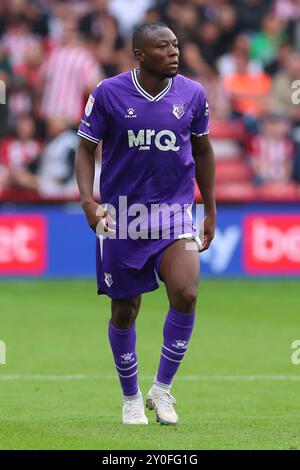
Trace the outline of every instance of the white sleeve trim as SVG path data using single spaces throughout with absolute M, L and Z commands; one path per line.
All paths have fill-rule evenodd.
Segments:
M 98 144 L 100 141 L 101 140 L 94 138 L 96 137 L 91 136 L 80 130 L 79 131 L 78 129 L 77 134 L 80 136 L 85 138 L 86 139 Z
M 198 134 L 198 133 L 191 132 L 191 134 L 199 137 L 201 136 L 208 135 L 209 134 L 209 130 L 206 131 L 206 132 Z

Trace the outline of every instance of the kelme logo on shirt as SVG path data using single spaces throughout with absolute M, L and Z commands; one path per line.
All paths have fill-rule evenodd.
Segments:
M 161 130 L 157 134 L 155 130 L 149 129 L 143 129 L 138 131 L 137 136 L 133 130 L 128 130 L 128 142 L 129 148 L 135 147 L 139 147 L 139 150 L 150 150 L 151 146 L 153 143 L 159 150 L 164 151 L 178 151 L 180 148 L 180 146 L 176 146 L 176 135 L 172 131 L 168 130 Z
M 138 116 L 135 113 L 135 112 L 134 108 L 128 108 L 127 110 L 127 114 L 125 114 L 125 118 L 135 118 Z

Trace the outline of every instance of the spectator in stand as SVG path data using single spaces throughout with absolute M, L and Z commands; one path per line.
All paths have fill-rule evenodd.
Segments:
M 237 22 L 240 32 L 245 33 L 251 33 L 259 31 L 261 26 L 261 22 L 263 18 L 272 8 L 273 0 L 234 0 L 232 2 L 237 14 Z
M 6 52 L 2 44 L 0 44 L 0 79 L 4 81 L 8 87 L 10 81 L 12 77 L 12 68 L 9 55 Z
M 117 50 L 115 54 L 116 54 L 116 61 L 117 63 L 116 68 L 116 72 L 117 74 L 125 72 L 134 68 L 138 66 L 138 65 L 133 56 L 130 52 L 131 52 L 131 46 L 127 44 L 122 48 Z
M 269 94 L 271 90 L 271 78 L 264 72 L 253 73 L 249 71 L 249 58 L 243 53 L 236 56 L 236 72 L 227 75 L 223 80 L 223 86 L 228 95 L 231 102 L 232 109 L 235 114 L 243 117 L 246 123 L 250 124 L 249 130 L 253 131 L 257 121 L 267 108 L 269 99 Z
M 70 7 L 69 3 L 64 0 L 53 0 L 52 4 L 49 11 L 49 15 L 47 23 L 49 33 L 47 37 L 47 49 L 51 50 L 62 43 L 64 31 L 64 22 L 66 21 L 70 14 L 74 14 Z
M 274 5 L 274 11 L 276 15 L 285 21 L 289 21 L 293 20 L 298 19 L 300 18 L 300 0 L 275 0 Z
M 118 24 L 115 18 L 107 14 L 103 14 L 101 22 L 101 31 L 99 39 L 95 39 L 95 55 L 99 63 L 103 64 L 102 65 L 105 76 L 112 76 L 117 74 L 118 61 L 119 57 L 117 51 L 124 47 L 124 42 L 119 33 Z
M 229 115 L 230 109 L 228 99 L 221 86 L 221 82 L 220 78 L 212 66 L 211 67 L 204 61 L 199 47 L 194 42 L 188 41 L 183 44 L 181 51 L 181 67 L 184 74 L 194 80 L 201 82 L 205 89 L 208 97 L 208 101 L 210 104 L 210 115 L 213 120 L 218 119 L 229 119 Z
M 185 2 L 181 0 L 177 0 L 172 2 L 167 3 L 166 7 L 163 13 L 165 17 L 164 20 L 167 24 L 171 24 L 172 28 L 178 39 L 180 44 L 188 40 L 194 39 L 196 40 L 199 28 L 199 17 L 198 10 L 193 4 Z
M 68 123 L 70 127 L 76 127 L 81 116 L 85 98 L 96 84 L 103 78 L 99 65 L 96 61 L 91 51 L 86 48 L 79 39 L 77 31 L 77 21 L 75 17 L 71 15 L 64 22 L 64 31 L 62 44 L 53 50 L 48 59 L 42 66 L 42 86 L 43 92 L 42 96 L 41 113 L 43 118 L 47 120 L 52 120 L 58 118 L 63 119 Z
M 8 172 L 7 168 L 0 163 L 0 197 L 5 189 L 6 191 L 8 184 L 9 186 L 9 181 Z
M 221 54 L 226 53 L 230 48 L 238 32 L 237 19 L 236 11 L 234 9 L 231 5 L 225 3 L 225 4 L 219 6 L 217 20 L 221 28 L 220 42 L 221 50 Z
M 221 38 L 221 28 L 217 21 L 205 21 L 198 30 L 196 38 L 202 53 L 204 59 L 210 66 L 214 66 L 216 59 L 223 53 L 222 48 L 220 40 Z
M 134 7 L 132 4 L 132 0 L 110 0 L 107 5 L 109 13 L 115 17 L 119 24 L 121 32 L 124 38 L 128 38 L 131 34 L 134 27 L 142 21 L 145 14 L 147 10 L 154 5 L 154 0 L 140 0 L 134 3 Z
M 34 121 L 31 115 L 26 114 L 19 117 L 16 124 L 14 135 L 3 140 L 0 147 L 0 164 L 2 167 L 2 188 L 27 188 L 34 177 L 34 176 L 43 147 L 42 142 L 36 138 L 36 130 Z
M 42 64 L 44 55 L 42 45 L 41 43 L 36 43 L 36 44 L 28 48 L 24 55 L 24 61 L 15 68 L 15 75 L 23 78 L 25 83 L 27 83 L 33 90 L 39 85 L 40 73 L 40 68 Z
M 9 88 L 12 78 L 12 68 L 10 63 L 9 56 L 5 52 L 4 47 L 0 44 L 0 80 L 1 82 L 0 87 L 1 93 L 4 93 L 4 96 L 1 96 L 0 105 L 0 139 L 5 135 L 6 131 L 8 118 L 5 106 L 5 104 L 7 101 L 7 97 Z
M 190 41 L 183 42 L 181 49 L 181 68 L 184 74 L 188 76 L 193 79 L 201 81 L 205 77 L 209 78 L 214 74 L 213 70 L 202 57 L 201 50 L 198 45 L 194 42 Z
M 79 23 L 79 29 L 82 35 L 86 37 L 91 37 L 99 40 L 103 33 L 104 29 L 103 18 L 107 16 L 108 14 L 107 8 L 108 4 L 108 0 L 91 0 L 91 10 L 85 15 L 81 19 Z
M 203 21 L 214 21 L 218 18 L 220 13 L 220 9 L 224 6 L 228 6 L 229 3 L 231 3 L 231 0 L 189 0 L 192 4 L 196 5 L 200 11 Z M 183 2 L 184 4 L 184 0 L 180 0 Z
M 46 9 L 42 6 L 42 2 L 38 1 L 34 1 L 26 0 L 24 3 L 24 9 L 23 11 L 27 18 L 31 24 L 31 31 L 35 34 L 44 39 L 46 39 L 49 33 L 49 26 L 48 22 L 49 18 Z
M 300 184 L 300 106 L 292 102 L 292 96 L 300 97 L 298 90 L 291 87 L 300 77 L 300 34 L 300 0 L 143 0 L 139 1 L 127 0 L 0 0 L 0 79 L 6 83 L 6 105 L 0 107 L 0 188 L 6 185 L 35 189 L 46 197 L 73 197 L 77 194 L 72 165 L 72 149 L 76 139 L 71 128 L 77 128 L 87 96 L 96 83 L 106 77 L 119 74 L 137 66 L 129 39 L 134 25 L 143 22 L 165 22 L 171 25 L 180 40 L 181 54 L 181 72 L 204 85 L 207 91 L 212 121 L 212 133 L 223 156 L 225 147 L 230 150 L 239 143 L 238 152 L 244 148 L 245 130 L 252 133 L 257 132 L 260 120 L 268 112 L 275 111 L 287 116 L 292 126 L 292 138 L 295 145 L 294 177 Z M 6 163 L 9 144 L 16 136 L 2 139 L 9 129 L 17 127 L 18 136 L 23 135 L 22 127 L 29 129 L 33 119 L 37 135 L 48 142 L 46 151 L 35 168 L 25 166 L 13 176 Z M 29 145 L 11 146 L 26 154 Z
M 142 23 L 153 23 L 162 22 L 162 19 L 161 14 L 159 9 L 154 7 L 152 7 L 146 10 Z
M 24 62 L 24 57 L 26 52 L 29 48 L 34 46 L 39 43 L 39 38 L 31 32 L 31 23 L 25 15 L 20 15 L 18 16 L 12 16 L 9 21 L 8 27 L 2 38 L 2 42 L 5 52 L 9 55 L 11 64 L 14 71 L 17 69 L 15 68 L 22 66 Z
M 78 138 L 75 131 L 69 129 L 67 124 L 64 120 L 57 118 L 48 122 L 48 134 L 50 139 L 43 150 L 40 143 L 32 138 L 34 128 L 32 119 L 27 116 L 19 122 L 16 138 L 3 142 L 2 147 L 0 151 L 3 156 L 2 169 L 2 183 L 7 187 L 22 188 L 36 191 L 42 196 L 50 198 L 71 197 L 76 197 L 78 193 L 74 170 L 75 160 L 75 153 L 78 141 Z M 8 171 L 4 174 L 3 168 Z
M 292 87 L 293 82 L 300 79 L 300 54 L 290 53 L 287 57 L 283 65 L 283 69 L 276 74 L 273 79 L 270 105 L 272 110 L 275 110 L 288 116 L 294 125 L 300 125 L 300 107 L 292 101 L 292 95 L 294 91 Z
M 3 2 L 0 2 L 0 37 L 2 37 L 6 27 L 7 18 L 8 14 L 8 7 L 7 3 Z
M 25 78 L 21 76 L 14 75 L 13 79 L 8 90 L 7 99 L 8 121 L 8 125 L 13 128 L 17 119 L 24 114 L 28 114 L 32 113 L 33 109 L 33 105 L 35 94 L 35 90 L 28 85 Z
M 284 24 L 281 19 L 274 14 L 269 12 L 263 19 L 262 26 L 262 30 L 254 35 L 251 41 L 250 51 L 250 55 L 252 59 L 259 61 L 265 66 L 266 66 L 273 62 L 277 54 L 279 48 L 287 39 L 287 35 L 284 29 Z
M 241 55 L 249 56 L 250 50 L 250 37 L 244 34 L 239 34 L 234 40 L 232 46 L 227 53 L 221 56 L 217 61 L 217 67 L 218 71 L 222 77 L 231 74 L 236 73 L 237 69 L 236 62 Z M 263 69 L 262 64 L 258 61 L 249 59 L 247 63 L 247 72 L 252 73 L 261 73 Z
M 293 51 L 293 49 L 292 44 L 288 41 L 281 44 L 281 45 L 278 49 L 277 53 L 272 62 L 267 65 L 264 66 L 264 68 L 265 72 L 269 74 L 272 78 L 273 81 L 273 79 L 275 74 L 285 68 L 289 57 Z
M 257 135 L 253 137 L 250 143 L 249 154 L 249 159 L 253 172 L 255 184 L 259 185 L 271 183 L 276 183 L 285 184 L 290 182 L 292 173 L 294 154 L 294 148 L 292 140 L 288 137 L 289 127 L 286 116 L 278 114 L 271 113 L 264 118 L 261 125 L 261 132 Z
M 40 164 L 38 168 L 35 186 L 41 195 L 48 197 L 78 197 L 78 189 L 75 177 L 75 154 L 78 142 L 78 137 L 75 131 L 68 128 L 68 123 L 61 118 L 56 118 L 48 122 L 48 134 L 50 138 L 45 148 L 41 158 Z

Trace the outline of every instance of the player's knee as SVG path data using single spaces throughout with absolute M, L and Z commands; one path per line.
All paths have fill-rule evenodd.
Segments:
M 132 309 L 125 309 L 125 308 L 117 311 L 112 314 L 112 324 L 117 328 L 122 329 L 126 329 L 130 328 L 133 324 L 135 320 L 136 316 L 135 311 Z
M 182 288 L 177 294 L 175 302 L 176 306 L 174 306 L 175 309 L 180 311 L 184 313 L 190 313 L 195 309 L 197 297 L 198 290 L 196 286 L 189 286 Z
M 116 327 L 120 329 L 126 329 L 130 328 L 133 324 L 137 316 L 139 308 L 139 301 L 136 299 L 129 299 L 125 301 L 114 301 L 112 308 L 112 324 Z

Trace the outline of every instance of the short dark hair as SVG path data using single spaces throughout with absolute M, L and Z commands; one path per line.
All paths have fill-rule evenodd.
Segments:
M 139 48 L 140 48 L 141 39 L 145 37 L 149 31 L 154 31 L 163 28 L 168 28 L 169 30 L 169 26 L 164 23 L 160 22 L 156 22 L 158 23 L 145 23 L 140 25 L 134 30 L 132 38 L 132 46 L 133 50 Z

